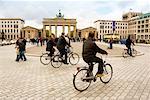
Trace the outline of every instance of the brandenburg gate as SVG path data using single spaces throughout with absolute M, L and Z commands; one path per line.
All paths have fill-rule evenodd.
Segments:
M 55 34 L 56 37 L 58 37 L 57 31 L 57 27 L 60 26 L 62 26 L 62 32 L 66 34 L 70 37 L 71 37 L 71 32 L 73 32 L 72 35 L 74 37 L 76 37 L 76 23 L 77 25 L 76 19 L 68 19 L 64 18 L 64 14 L 63 16 L 60 11 L 59 9 L 59 14 L 55 16 L 57 17 L 55 18 L 43 18 L 43 22 L 42 20 L 43 26 L 43 37 L 46 37 L 46 27 L 48 27 L 48 32 L 50 36 L 52 33 L 52 29 L 53 25 L 55 28 L 55 32 L 52 34 Z M 65 27 L 68 26 L 68 31 L 67 32 L 69 33 L 65 33 Z M 73 31 L 71 31 L 71 27 L 73 26 Z

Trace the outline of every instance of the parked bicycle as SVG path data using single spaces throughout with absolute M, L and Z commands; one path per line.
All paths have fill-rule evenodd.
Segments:
M 67 58 L 69 59 L 69 63 L 72 65 L 76 65 L 79 61 L 79 55 L 77 53 L 73 52 L 73 50 L 72 49 L 68 47 L 67 49 L 66 49 L 68 53 Z M 51 64 L 54 68 L 59 68 L 61 66 L 64 61 L 64 57 L 62 57 L 61 58 L 60 53 L 58 53 L 52 57 Z
M 122 56 L 125 58 L 130 56 L 129 52 L 128 54 L 128 49 L 124 49 L 122 53 Z M 133 46 L 131 47 L 132 57 L 135 57 L 137 55 L 137 51 L 135 50 Z
M 94 66 L 96 64 L 94 61 L 93 63 L 89 63 L 88 65 L 89 67 L 77 67 L 77 74 L 76 72 L 73 78 L 73 84 L 75 89 L 81 92 L 87 89 L 90 85 L 93 80 L 95 82 L 96 81 L 98 77 L 95 77 L 97 76 L 92 74 L 94 73 L 90 71 L 89 68 L 90 66 Z M 113 74 L 113 70 L 111 65 L 108 63 L 107 64 L 105 60 L 104 62 L 104 66 L 103 64 L 104 73 L 103 71 L 104 76 L 100 77 L 99 77 L 101 81 L 102 82 L 106 84 L 107 83 L 111 80 Z

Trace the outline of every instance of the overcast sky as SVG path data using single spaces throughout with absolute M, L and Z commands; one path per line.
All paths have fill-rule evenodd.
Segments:
M 93 22 L 97 20 L 103 19 L 116 20 L 121 20 L 122 16 L 122 14 L 129 11 L 129 9 L 133 9 L 131 10 L 134 11 L 146 13 L 150 12 L 150 0 L 19 0 L 0 0 L 0 18 L 12 18 L 17 17 L 21 18 L 25 20 L 25 26 L 29 25 L 38 28 L 42 28 L 42 22 L 43 18 L 54 18 L 58 12 L 60 8 L 62 10 L 60 11 L 64 14 L 65 18 L 76 18 L 77 20 L 77 28 L 81 29 L 86 27 L 93 26 Z

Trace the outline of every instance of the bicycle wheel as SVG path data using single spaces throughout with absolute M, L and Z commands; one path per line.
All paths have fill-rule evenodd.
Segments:
M 132 56 L 136 56 L 137 55 L 137 51 L 134 49 L 132 49 Z
M 101 77 L 100 76 L 100 80 L 104 83 L 106 84 L 107 83 L 111 80 L 113 74 L 113 70 L 111 65 L 107 63 L 108 64 L 105 64 L 103 68 L 104 70 L 103 74 L 105 75 Z
M 87 89 L 90 85 L 92 80 L 87 80 L 85 79 L 87 75 L 88 72 L 89 74 L 89 70 L 87 69 L 83 69 L 79 70 L 76 74 L 76 76 L 75 74 L 73 80 L 73 84 L 75 88 L 75 89 L 81 92 Z
M 125 59 L 128 55 L 128 54 L 126 50 L 125 49 L 122 53 L 122 55 Z
M 51 62 L 51 58 L 48 53 L 45 53 L 40 56 L 40 61 L 43 65 L 47 65 Z
M 52 59 L 51 64 L 54 68 L 59 68 L 62 64 L 62 59 L 59 55 L 55 55 Z
M 71 53 L 69 56 L 69 61 L 71 65 L 76 65 L 79 61 L 79 55 L 76 53 Z

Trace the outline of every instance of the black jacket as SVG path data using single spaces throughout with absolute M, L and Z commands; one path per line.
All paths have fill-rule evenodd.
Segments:
M 83 59 L 91 59 L 92 57 L 96 57 L 96 54 L 97 52 L 102 54 L 106 54 L 108 53 L 104 50 L 103 50 L 97 46 L 95 42 L 91 40 L 93 39 L 92 38 L 88 38 L 88 39 L 84 41 L 83 45 L 83 49 L 82 54 Z
M 60 49 L 65 49 L 66 44 L 67 45 L 70 46 L 70 45 L 63 36 L 60 36 L 57 42 L 57 47 L 60 51 Z
M 56 45 L 54 41 L 52 40 L 48 40 L 47 43 L 46 47 L 46 51 L 50 51 L 54 48 L 52 47 Z

